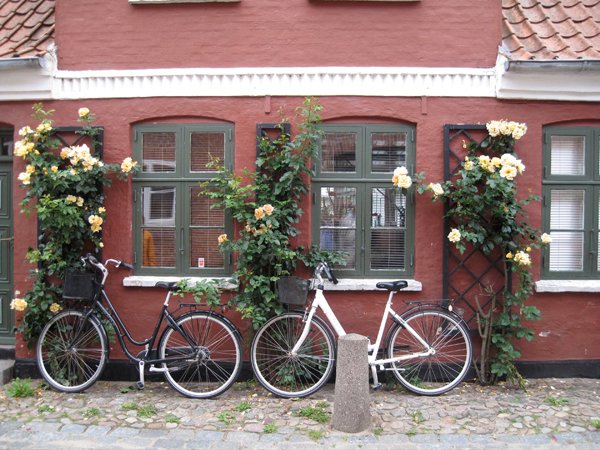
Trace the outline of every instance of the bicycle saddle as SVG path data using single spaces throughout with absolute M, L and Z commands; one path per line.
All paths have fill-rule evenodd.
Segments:
M 164 288 L 170 290 L 175 290 L 177 285 L 177 282 L 157 282 L 155 285 L 155 287 Z
M 375 286 L 379 289 L 385 289 L 391 291 L 397 292 L 402 289 L 406 288 L 408 286 L 408 282 L 405 280 L 396 280 L 398 281 L 386 282 L 378 282 Z

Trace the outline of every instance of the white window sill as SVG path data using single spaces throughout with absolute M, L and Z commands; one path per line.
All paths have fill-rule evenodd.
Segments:
M 376 284 L 383 281 L 388 282 L 399 278 L 373 279 L 357 279 L 347 278 L 345 279 L 338 279 L 339 283 L 336 285 L 325 280 L 325 291 L 377 291 Z M 401 291 L 422 291 L 422 283 L 412 279 L 406 279 L 408 286 Z
M 535 292 L 592 292 L 590 293 L 600 292 L 600 280 L 542 280 L 535 282 Z
M 209 3 L 232 2 L 239 2 L 242 0 L 129 0 L 129 3 L 136 4 L 154 4 L 161 3 L 165 4 L 182 3 Z
M 179 281 L 183 279 L 189 279 L 192 283 L 196 281 L 204 281 L 214 279 L 226 282 L 231 279 L 227 277 L 188 277 L 168 276 L 164 277 L 158 276 L 130 276 L 123 279 L 123 286 L 128 287 L 155 287 L 156 283 L 160 281 L 168 282 Z M 374 286 L 381 281 L 390 281 L 390 278 L 384 279 L 340 279 L 338 285 L 328 282 L 325 283 L 325 291 L 372 291 L 379 290 Z M 422 291 L 422 283 L 412 279 L 407 279 L 408 285 L 403 291 Z M 225 289 L 235 290 L 238 287 L 232 283 L 226 283 Z
M 230 282 L 230 277 L 191 277 L 169 276 L 130 276 L 123 279 L 123 286 L 128 287 L 135 287 L 154 288 L 158 282 L 178 282 L 184 279 L 189 280 L 190 285 L 199 282 L 213 280 L 218 280 L 223 283 L 223 289 L 233 290 L 237 289 L 237 285 Z

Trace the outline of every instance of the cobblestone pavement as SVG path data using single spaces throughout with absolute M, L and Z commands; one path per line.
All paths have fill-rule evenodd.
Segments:
M 255 383 L 241 382 L 218 398 L 210 400 L 195 400 L 182 397 L 163 382 L 149 382 L 143 391 L 132 390 L 129 383 L 101 381 L 82 394 L 65 394 L 42 389 L 40 380 L 32 380 L 36 393 L 34 397 L 14 398 L 7 396 L 7 385 L 0 392 L 0 448 L 47 449 L 54 448 L 114 448 L 121 449 L 166 448 L 264 449 L 275 448 L 358 448 L 373 449 L 455 448 L 459 449 L 481 448 L 545 448 L 600 449 L 600 380 L 594 379 L 529 379 L 527 392 L 507 385 L 483 387 L 475 383 L 464 383 L 451 392 L 439 397 L 416 396 L 393 386 L 371 392 L 372 427 L 362 433 L 348 434 L 332 429 L 330 419 L 334 403 L 334 387 L 329 385 L 309 398 L 289 400 L 274 397 Z

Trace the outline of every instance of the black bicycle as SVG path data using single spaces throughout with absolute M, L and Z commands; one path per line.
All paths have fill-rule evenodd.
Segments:
M 168 291 L 153 332 L 149 338 L 139 341 L 132 336 L 112 304 L 104 288 L 109 272 L 106 266 L 111 264 L 119 268 L 133 269 L 132 265 L 109 258 L 103 264 L 90 254 L 81 259 L 91 271 L 68 271 L 64 285 L 64 298 L 78 300 L 77 307 L 64 310 L 53 317 L 41 332 L 36 349 L 38 367 L 43 377 L 52 388 L 65 392 L 79 392 L 91 387 L 101 375 L 109 358 L 109 335 L 103 323 L 110 323 L 124 352 L 132 363 L 137 363 L 139 371 L 138 389 L 143 389 L 145 368 L 149 365 L 149 372 L 162 372 L 171 386 L 181 394 L 194 398 L 211 398 L 224 392 L 235 382 L 241 369 L 242 361 L 241 335 L 238 329 L 224 316 L 212 310 L 203 310 L 195 303 L 181 303 L 175 312 L 184 311 L 175 316 L 169 310 L 169 302 L 177 287 L 176 282 L 160 282 L 155 285 Z M 136 346 L 144 346 L 144 350 L 135 356 L 129 349 L 125 340 Z M 160 329 L 162 334 L 155 349 Z

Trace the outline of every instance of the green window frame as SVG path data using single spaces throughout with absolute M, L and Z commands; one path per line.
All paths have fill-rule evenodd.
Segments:
M 200 193 L 201 189 L 199 184 L 211 180 L 217 173 L 205 167 L 210 159 L 216 157 L 223 161 L 225 167 L 232 169 L 233 145 L 233 126 L 226 124 L 154 124 L 150 125 L 139 125 L 134 128 L 134 157 L 141 169 L 133 178 L 134 202 L 134 256 L 135 274 L 142 275 L 221 276 L 231 274 L 231 255 L 220 252 L 217 239 L 220 234 L 226 233 L 231 235 L 233 228 L 232 218 L 227 212 L 217 208 L 211 208 L 213 201 Z
M 405 165 L 410 173 L 414 173 L 415 155 L 415 130 L 412 126 L 397 124 L 328 124 L 322 126 L 324 133 L 312 183 L 312 241 L 322 249 L 347 251 L 347 264 L 335 268 L 341 277 L 370 278 L 393 276 L 412 276 L 414 268 L 414 195 L 411 189 L 407 196 L 391 185 L 394 168 Z
M 600 261 L 598 257 L 600 240 L 600 127 L 566 127 L 552 126 L 543 128 L 544 175 L 543 180 L 543 227 L 552 237 L 552 242 L 543 252 L 542 277 L 546 279 L 600 279 Z

